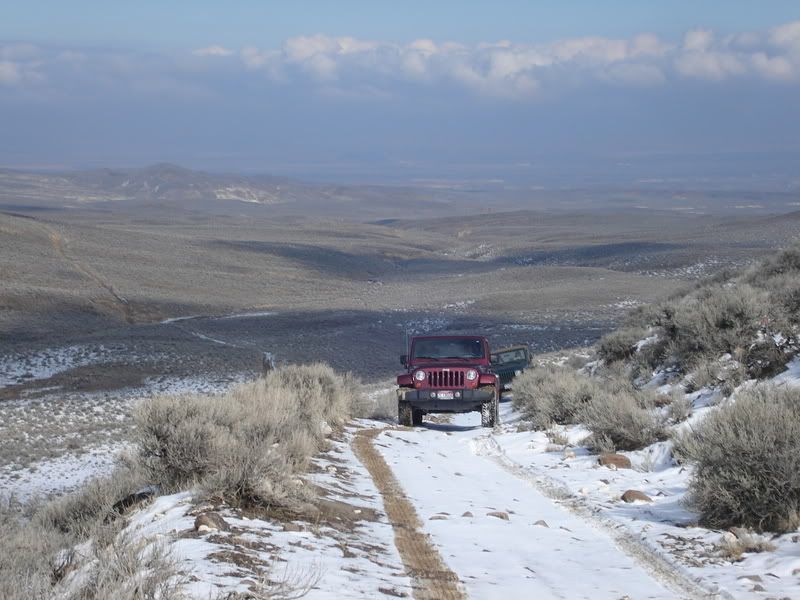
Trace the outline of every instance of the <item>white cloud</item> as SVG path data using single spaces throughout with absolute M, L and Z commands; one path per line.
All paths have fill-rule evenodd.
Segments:
M 412 81 L 427 85 L 455 84 L 480 94 L 524 98 L 537 94 L 546 86 L 572 86 L 595 80 L 622 86 L 646 86 L 663 85 L 682 79 L 721 82 L 732 78 L 750 76 L 772 81 L 796 81 L 800 65 L 800 22 L 783 25 L 768 32 L 743 32 L 720 39 L 711 30 L 697 29 L 687 32 L 679 43 L 670 43 L 651 33 L 643 33 L 628 39 L 616 39 L 594 36 L 559 40 L 548 44 L 519 44 L 511 41 L 485 42 L 469 46 L 453 42 L 438 43 L 429 39 L 418 39 L 406 44 L 321 35 L 293 37 L 287 40 L 279 52 L 247 48 L 240 53 L 244 64 L 251 69 L 263 68 L 288 78 L 303 74 L 320 83 L 338 81 L 340 85 L 390 87 L 392 80 Z
M 781 81 L 790 81 L 794 79 L 796 75 L 796 68 L 789 59 L 781 56 L 769 56 L 763 52 L 757 52 L 752 57 L 752 63 L 755 70 L 761 75 L 766 78 Z
M 0 83 L 6 87 L 48 82 L 66 86 L 71 78 L 85 87 L 93 81 L 109 86 L 140 81 L 175 81 L 176 85 L 213 85 L 214 75 L 222 69 L 239 70 L 242 77 L 255 72 L 276 84 L 304 86 L 348 98 L 363 93 L 375 98 L 399 92 L 403 86 L 413 85 L 431 88 L 460 88 L 479 95 L 525 100 L 545 92 L 549 94 L 569 93 L 597 82 L 620 87 L 678 85 L 686 79 L 717 85 L 732 79 L 790 85 L 800 81 L 800 20 L 764 31 L 742 32 L 721 36 L 708 29 L 694 29 L 672 42 L 649 32 L 622 39 L 593 36 L 563 39 L 544 44 L 517 43 L 509 40 L 489 41 L 471 45 L 422 39 L 399 43 L 320 34 L 288 38 L 280 47 L 264 48 L 249 46 L 236 50 L 216 44 L 188 51 L 182 58 L 164 54 L 43 47 L 22 43 L 0 45 Z
M 688 51 L 693 52 L 705 52 L 710 49 L 714 40 L 714 35 L 712 31 L 708 30 L 690 30 L 684 36 L 683 48 Z
M 234 51 L 219 45 L 212 45 L 207 47 L 196 49 L 192 52 L 195 56 L 206 57 L 227 57 L 233 55 Z
M 9 61 L 0 61 L 0 85 L 14 85 L 20 82 L 22 78 L 16 63 Z
M 800 50 L 800 20 L 782 25 L 771 30 L 770 35 L 770 41 L 777 46 L 788 48 L 795 50 Z
M 746 70 L 746 66 L 738 57 L 731 53 L 700 50 L 694 50 L 680 54 L 675 61 L 675 67 L 678 73 L 686 77 L 714 81 L 721 81 L 729 77 L 743 74 Z

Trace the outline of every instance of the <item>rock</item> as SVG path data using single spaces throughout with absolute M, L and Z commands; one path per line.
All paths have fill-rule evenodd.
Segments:
M 429 520 L 447 520 L 448 518 L 446 515 L 442 514 L 437 514 L 430 517 Z
M 466 511 L 461 516 L 463 517 L 472 518 L 475 516 L 470 511 Z
M 800 575 L 800 568 L 795 568 L 794 570 L 793 568 L 792 575 L 795 576 Z
M 284 523 L 283 530 L 283 531 L 288 532 L 299 532 L 303 531 L 303 528 L 299 525 L 295 523 L 291 522 Z
M 753 592 L 763 592 L 767 590 L 761 585 L 759 584 L 756 584 L 756 585 L 752 587 L 750 591 Z
M 565 449 L 563 453 L 563 459 L 566 460 L 572 459 L 576 458 L 576 454 L 574 450 L 570 449 Z
M 547 528 L 549 528 L 549 526 L 546 521 L 542 520 L 539 520 L 534 523 L 535 526 L 539 526 Z
M 646 502 L 652 502 L 651 498 L 642 492 L 637 490 L 627 490 L 621 497 L 624 502 L 628 503 L 632 503 L 637 501 Z
M 501 511 L 492 511 L 487 513 L 487 516 L 489 516 L 508 521 L 510 520 L 508 513 Z
M 632 467 L 630 459 L 624 455 L 616 454 L 603 454 L 599 457 L 598 461 L 601 466 L 613 467 L 617 469 L 631 469 Z
M 218 531 L 229 531 L 230 528 L 227 522 L 216 512 L 207 512 L 197 516 L 194 523 L 194 529 L 199 532 Z

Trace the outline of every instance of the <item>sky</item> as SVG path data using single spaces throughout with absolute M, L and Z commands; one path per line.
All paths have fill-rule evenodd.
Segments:
M 580 165 L 598 174 L 609 165 L 646 163 L 651 173 L 666 178 L 674 165 L 721 161 L 739 173 L 742 157 L 800 155 L 800 1 L 683 0 L 459 1 L 207 1 L 135 2 L 28 0 L 3 6 L 0 34 L 0 165 L 45 168 L 142 165 L 166 161 L 203 169 L 271 173 L 340 180 L 467 177 L 524 180 L 533 185 L 547 173 L 558 172 L 567 177 Z

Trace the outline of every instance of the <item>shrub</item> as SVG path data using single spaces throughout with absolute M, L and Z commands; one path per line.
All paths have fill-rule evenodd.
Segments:
M 388 421 L 393 421 L 397 419 L 397 411 L 398 409 L 396 392 L 394 387 L 387 388 L 387 382 L 379 385 L 375 385 L 369 390 L 359 395 L 353 408 L 353 416 L 359 418 Z
M 786 274 L 797 276 L 800 272 L 800 244 L 796 244 L 788 248 L 752 267 L 746 271 L 743 278 L 748 283 L 755 286 L 766 288 L 771 286 L 771 280 Z
M 26 520 L 19 512 L 18 507 L 13 506 L 6 500 L 0 508 L 0 526 L 3 532 L 3 552 L 0 552 L 0 598 L 11 600 L 45 600 L 52 597 L 52 581 L 58 569 L 59 554 L 69 546 L 70 540 L 64 533 Z
M 167 599 L 176 598 L 177 570 L 161 550 L 134 546 L 133 540 L 118 535 L 125 524 L 113 506 L 140 487 L 139 473 L 129 465 L 121 465 L 110 475 L 92 480 L 83 490 L 45 503 L 27 506 L 27 514 L 7 501 L 0 509 L 0 525 L 3 531 L 5 552 L 0 553 L 0 598 L 11 600 L 45 599 L 56 597 L 98 600 L 111 597 L 134 600 L 156 597 Z M 81 569 L 78 579 L 69 579 L 77 569 Z M 82 556 L 88 549 L 90 556 Z M 80 545 L 81 553 L 75 550 Z
M 782 387 L 756 386 L 742 391 L 730 402 L 705 418 L 695 430 L 676 439 L 676 451 L 681 457 L 696 463 L 690 486 L 690 502 L 699 512 L 704 523 L 712 527 L 747 526 L 758 530 L 791 531 L 800 526 L 800 479 L 796 476 L 800 469 L 800 390 Z
M 670 341 L 673 362 L 686 366 L 694 365 L 704 359 L 716 358 L 727 353 L 733 354 L 741 347 L 755 340 L 766 303 L 764 296 L 745 284 L 731 287 L 715 286 L 701 289 L 696 296 L 688 297 L 679 302 L 666 306 L 660 324 Z
M 296 474 L 305 468 L 312 455 L 319 450 L 331 426 L 341 426 L 349 416 L 358 392 L 358 385 L 352 378 L 339 376 L 329 367 L 319 364 L 307 366 L 286 366 L 270 372 L 262 379 L 239 386 L 222 396 L 203 396 L 157 397 L 143 403 L 136 415 L 141 462 L 153 481 L 170 488 L 198 484 L 210 495 L 221 497 L 235 505 L 273 505 L 288 506 L 307 498 L 305 488 L 296 481 Z
M 639 327 L 624 327 L 608 334 L 602 338 L 598 344 L 598 356 L 608 362 L 612 362 L 630 359 L 635 353 L 637 349 L 637 343 L 647 337 L 647 330 Z
M 725 532 L 717 546 L 719 554 L 726 559 L 735 562 L 741 560 L 744 553 L 758 553 L 772 551 L 776 550 L 776 546 L 763 537 L 745 530 L 734 528 L 734 530 Z
M 116 503 L 147 486 L 144 474 L 133 461 L 123 459 L 110 475 L 92 479 L 79 490 L 71 494 L 56 498 L 38 508 L 34 518 L 43 527 L 50 528 L 82 538 L 90 537 L 100 525 L 114 520 L 120 514 Z
M 612 444 L 616 450 L 633 450 L 642 448 L 665 438 L 664 421 L 655 409 L 652 399 L 642 392 L 632 391 L 618 385 L 616 389 L 605 389 L 596 394 L 580 408 L 580 419 L 592 433 L 592 445 L 598 449 L 607 451 Z
M 74 586 L 71 596 L 77 600 L 104 600 L 110 598 L 117 600 L 181 600 L 187 597 L 181 591 L 181 587 L 185 582 L 185 578 L 178 575 L 178 567 L 164 546 L 150 544 L 145 541 L 138 541 L 129 535 L 123 533 L 113 539 L 110 544 L 102 547 L 93 546 L 93 560 L 87 569 L 79 573 L 77 585 L 68 579 L 65 583 L 70 587 Z
M 523 418 L 530 421 L 536 428 L 545 429 L 553 423 L 564 424 L 575 422 L 581 405 L 589 401 L 596 391 L 596 384 L 588 377 L 572 369 L 550 365 L 528 369 L 514 380 L 513 404 L 522 412 Z

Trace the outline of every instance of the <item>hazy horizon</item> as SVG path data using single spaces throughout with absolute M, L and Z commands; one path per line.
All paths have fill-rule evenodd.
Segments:
M 321 1 L 281 7 L 245 1 L 223 7 L 207 2 L 169 6 L 148 2 L 109 10 L 101 3 L 88 0 L 68 5 L 44 1 L 8 9 L 0 28 L 0 111 L 5 144 L 0 149 L 0 166 L 23 168 L 137 167 L 164 161 L 202 170 L 274 174 L 319 181 L 396 183 L 443 179 L 500 181 L 510 186 L 621 185 L 660 179 L 795 190 L 800 138 L 796 104 L 800 95 L 800 6 L 794 3 L 707 2 L 639 3 L 627 0 L 599 4 L 583 1 L 565 7 L 553 2 L 440 3 L 418 19 L 421 2 L 398 7 L 347 1 L 334 9 Z

